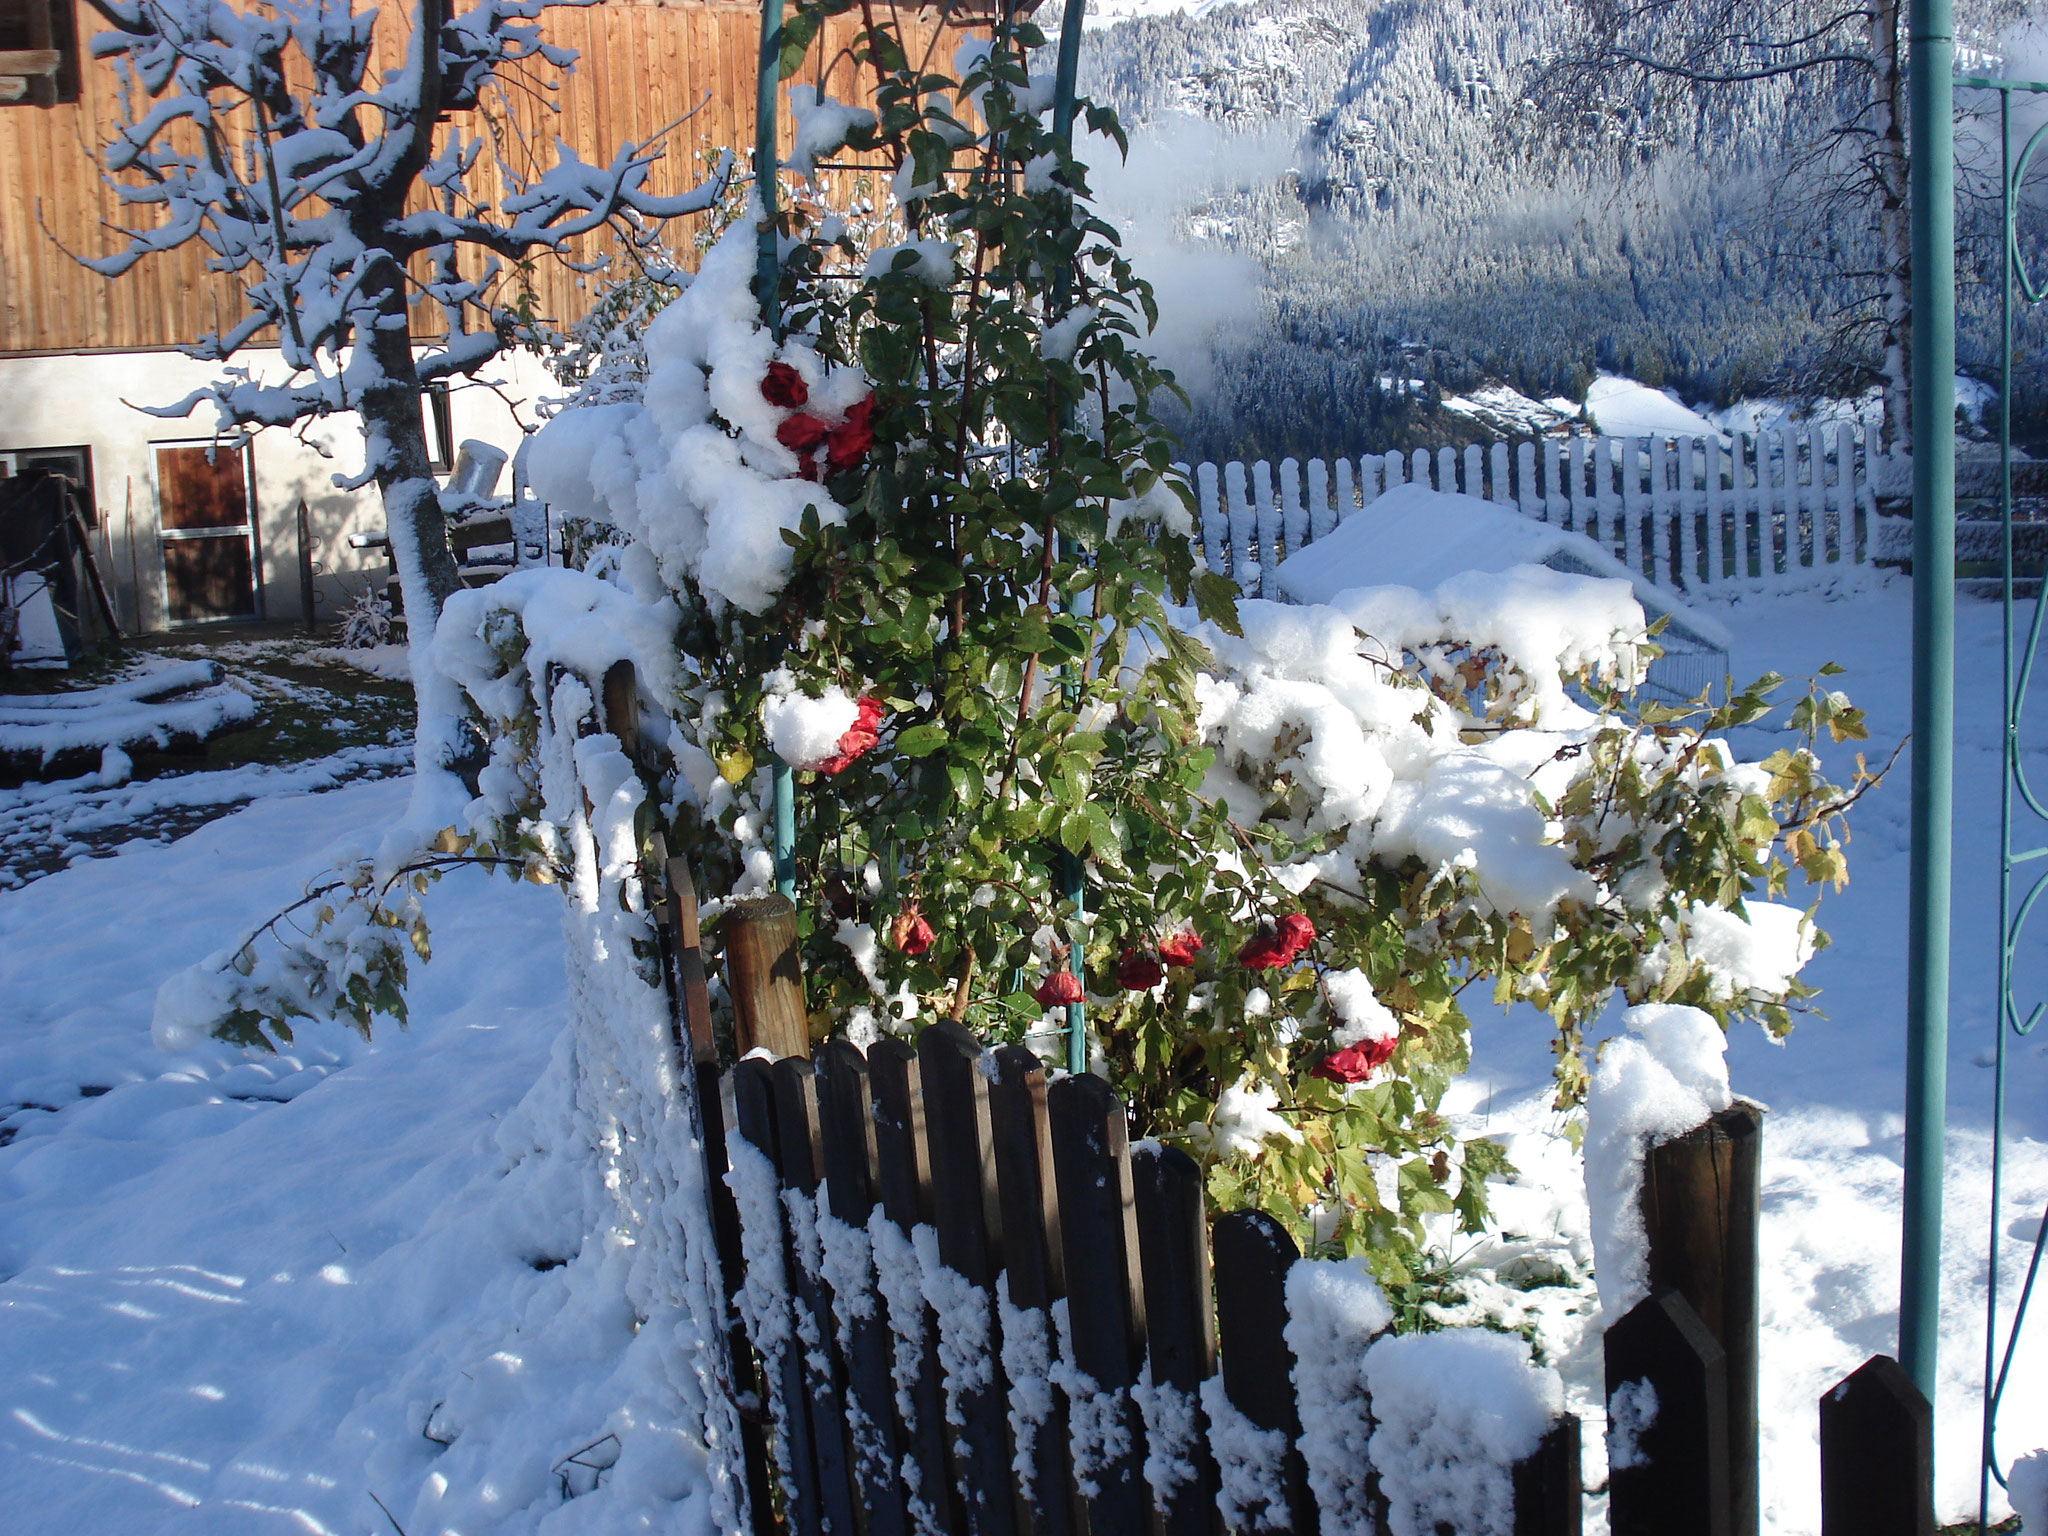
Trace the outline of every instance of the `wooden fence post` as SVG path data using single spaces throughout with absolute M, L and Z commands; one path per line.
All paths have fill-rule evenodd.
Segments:
M 687 861 L 672 856 L 666 860 L 666 932 L 675 991 L 673 1027 L 679 1074 L 688 1073 L 694 1087 L 712 1231 L 720 1276 L 728 1381 L 737 1401 L 742 1457 L 751 1526 L 755 1536 L 770 1536 L 777 1531 L 761 1405 L 764 1399 L 759 1367 L 733 1302 L 743 1280 L 745 1263 L 736 1201 L 727 1183 L 726 1121 L 700 941 L 697 897 Z
M 1604 1343 L 1610 1457 L 1609 1516 L 1612 1536 L 1730 1536 L 1725 1355 L 1681 1294 L 1666 1290 L 1646 1300 L 1607 1328 Z
M 775 1425 L 780 1437 L 779 1458 L 786 1484 L 795 1493 L 789 1519 L 797 1536 L 824 1536 L 815 1451 L 806 1400 L 802 1347 L 796 1338 L 793 1315 L 787 1322 L 790 1336 L 768 1368 L 774 1372 L 781 1410 Z M 733 1123 L 736 1134 L 773 1166 L 778 1149 L 771 1062 L 757 1058 L 740 1062 L 729 1077 L 733 1093 Z M 775 1203 L 776 1229 L 771 1237 L 781 1242 L 784 1275 L 792 1274 L 796 1267 L 779 1199 Z
M 1216 1336 L 1203 1177 L 1199 1166 L 1185 1152 L 1153 1143 L 1138 1150 L 1131 1157 L 1152 1389 L 1170 1388 L 1185 1395 L 1194 1418 L 1195 1437 L 1182 1453 L 1193 1466 L 1195 1476 L 1179 1485 L 1159 1509 L 1165 1536 L 1217 1536 L 1221 1529 L 1216 1497 L 1218 1474 L 1208 1443 L 1199 1403 L 1199 1385 L 1216 1371 Z
M 809 1026 L 802 985 L 795 907 L 788 898 L 778 894 L 728 902 L 720 925 L 729 994 L 733 1000 L 738 1053 L 742 1057 L 761 1047 L 775 1057 L 810 1056 Z
M 1645 1157 L 1641 1204 L 1648 1241 L 1650 1291 L 1677 1290 L 1721 1347 L 1726 1360 L 1729 1509 L 1733 1536 L 1754 1536 L 1759 1528 L 1757 1381 L 1759 1298 L 1758 1240 L 1763 1110 L 1739 1100 L 1688 1134 L 1654 1147 Z
M 1259 1210 L 1227 1213 L 1216 1221 L 1212 1233 L 1217 1320 L 1224 1387 L 1231 1404 L 1259 1429 L 1279 1432 L 1286 1446 L 1281 1472 L 1293 1536 L 1317 1536 L 1320 1519 L 1307 1485 L 1305 1466 L 1299 1448 L 1301 1429 L 1292 1380 L 1294 1358 L 1285 1341 L 1287 1271 L 1300 1256 L 1297 1246 L 1276 1220 Z
M 860 1297 L 839 1297 L 839 1310 L 846 1318 L 847 1400 L 856 1478 L 866 1509 L 868 1536 L 903 1536 L 910 1526 L 898 1467 L 901 1441 L 894 1398 L 890 1328 L 877 1299 L 871 1293 L 864 1308 Z M 858 1049 L 842 1039 L 825 1043 L 819 1054 L 819 1114 L 828 1215 L 865 1236 L 875 1202 L 875 1131 L 867 1063 Z M 873 1271 L 861 1278 L 873 1286 Z
M 1092 1468 L 1075 1468 L 1096 1490 L 1086 1494 L 1091 1531 L 1137 1533 L 1147 1526 L 1148 1495 L 1142 1472 L 1145 1453 L 1143 1426 L 1131 1389 L 1137 1384 L 1144 1355 L 1146 1326 L 1124 1106 L 1107 1084 L 1091 1074 L 1064 1077 L 1047 1090 L 1068 1297 L 1069 1330 L 1076 1367 L 1093 1380 L 1100 1396 L 1093 1405 L 1072 1404 L 1071 1414 L 1114 1415 L 1120 1434 L 1096 1435 L 1099 1459 Z
M 1051 1359 L 1058 1347 L 1051 1305 L 1066 1292 L 1059 1205 L 1054 1185 L 1045 1067 L 1026 1046 L 1012 1044 L 995 1051 L 996 1072 L 989 1090 L 992 1141 L 1000 1196 L 1005 1271 L 1011 1307 L 1036 1314 Z M 1042 1536 L 1064 1536 L 1083 1527 L 1074 1507 L 1077 1496 L 1071 1476 L 1066 1405 L 1057 1389 L 1048 1390 L 1049 1401 L 1029 1445 L 1015 1447 L 1025 1466 L 1023 1497 L 1030 1514 L 1030 1529 Z
M 1819 1404 L 1822 1499 L 1821 1536 L 1934 1536 L 1932 1418 L 1930 1405 L 1896 1359 L 1877 1354 L 1822 1397 Z
M 809 1413 L 823 1515 L 831 1532 L 853 1531 L 855 1490 L 850 1467 L 849 1427 L 839 1394 L 836 1340 L 830 1299 L 823 1282 L 815 1227 L 808 1233 L 797 1232 L 791 1246 L 794 1263 L 792 1304 L 803 1383 L 803 1408 Z M 821 1148 L 815 1074 L 808 1059 L 784 1056 L 771 1066 L 778 1148 L 777 1164 L 781 1187 L 814 1201 L 820 1185 Z
M 1578 1415 L 1567 1413 L 1547 1432 L 1536 1451 L 1512 1468 L 1514 1507 L 1513 1536 L 1580 1536 L 1583 1530 L 1582 1425 Z
M 884 1038 L 871 1047 L 867 1057 L 872 1089 L 877 1161 L 877 1188 L 886 1219 L 909 1245 L 914 1227 L 932 1221 L 932 1200 L 920 1065 L 917 1053 L 903 1040 Z M 937 1528 L 951 1533 L 964 1529 L 953 1485 L 935 1316 L 928 1304 L 922 1308 L 922 1354 L 912 1386 L 904 1437 L 917 1469 L 915 1493 Z
M 975 1321 L 985 1332 L 986 1363 L 978 1376 L 956 1372 L 947 1412 L 959 1416 L 953 1444 L 960 1470 L 960 1490 L 974 1536 L 1008 1536 L 1016 1527 L 1008 1437 L 1007 1404 L 999 1374 L 1000 1328 L 993 1295 L 1001 1260 L 1000 1207 L 995 1185 L 987 1081 L 979 1071 L 980 1044 L 962 1024 L 944 1019 L 919 1032 L 918 1055 L 925 1095 L 925 1126 L 939 1255 L 944 1265 L 971 1287 L 973 1299 L 961 1303 L 981 1309 Z M 941 1319 L 942 1327 L 960 1327 L 967 1318 Z

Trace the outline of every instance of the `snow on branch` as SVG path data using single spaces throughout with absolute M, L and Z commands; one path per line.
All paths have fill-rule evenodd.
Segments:
M 533 60 L 568 71 L 576 55 L 542 40 L 542 13 L 594 0 L 483 0 L 455 18 L 444 0 L 413 0 L 404 62 L 380 76 L 371 59 L 381 11 L 356 12 L 345 0 L 278 0 L 241 12 L 217 0 L 91 0 L 111 29 L 92 40 L 92 54 L 121 70 L 122 120 L 103 152 L 104 175 L 123 205 L 142 215 L 120 231 L 121 249 L 79 259 L 108 278 L 126 273 L 147 257 L 199 242 L 212 270 L 240 277 L 249 311 L 239 322 L 189 344 L 191 356 L 221 362 L 272 330 L 294 377 L 290 387 L 260 386 L 241 374 L 203 392 L 231 423 L 267 425 L 354 408 L 382 375 L 347 356 L 380 327 L 394 327 L 421 292 L 442 309 L 449 338 L 420 359 L 420 380 L 472 373 L 495 355 L 509 313 L 495 293 L 504 265 L 608 228 L 629 249 L 649 248 L 664 221 L 712 206 L 729 176 L 729 158 L 703 184 L 676 196 L 649 189 L 664 137 L 620 145 L 599 164 L 557 139 L 549 163 L 528 175 L 493 150 L 497 134 L 465 135 L 448 114 L 484 110 L 485 92 L 510 66 Z M 433 276 L 421 283 L 410 264 L 427 255 Z M 483 258 L 461 261 L 465 246 Z

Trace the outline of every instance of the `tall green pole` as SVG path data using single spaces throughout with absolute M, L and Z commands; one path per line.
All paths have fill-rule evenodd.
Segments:
M 782 0 L 763 0 L 760 47 L 757 74 L 757 125 L 754 158 L 756 193 L 760 202 L 755 290 L 764 322 L 779 341 L 783 335 L 779 303 L 779 255 L 777 218 L 777 118 Z M 773 805 L 772 848 L 778 891 L 785 897 L 795 898 L 795 829 L 793 773 L 788 764 L 775 757 L 770 766 Z
M 1054 131 L 1063 148 L 1071 155 L 1076 102 L 1078 62 L 1085 12 L 1085 0 L 1067 0 L 1063 12 L 1055 76 Z M 1066 1037 L 1068 1071 L 1077 1075 L 1087 1070 L 1086 1003 L 1074 1003 L 1067 1006 Z M 1063 894 L 1073 902 L 1077 917 L 1082 913 L 1085 899 L 1084 869 L 1081 858 L 1069 855 L 1062 861 Z M 1070 952 L 1069 964 L 1077 978 L 1086 979 L 1080 944 Z M 1063 270 L 1058 298 L 1063 307 L 1067 290 Z
M 1910 0 L 1909 30 L 1913 525 L 1913 722 L 1905 1153 L 1899 1355 L 1902 1365 L 1931 1404 L 1936 1393 L 1950 948 L 1954 634 L 1954 306 L 1953 29 L 1951 0 Z

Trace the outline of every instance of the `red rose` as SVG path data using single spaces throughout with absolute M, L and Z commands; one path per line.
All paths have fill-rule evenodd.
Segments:
M 796 369 L 784 362 L 776 361 L 770 363 L 760 387 L 761 394 L 768 402 L 779 407 L 793 409 L 805 405 L 809 397 L 808 386 Z
M 777 429 L 776 435 L 778 442 L 801 456 L 827 440 L 832 430 L 820 419 L 805 412 L 796 412 L 783 420 Z
M 1183 928 L 1161 940 L 1158 946 L 1158 956 L 1165 965 L 1175 967 L 1188 967 L 1193 965 L 1195 956 L 1203 947 L 1202 941 L 1191 928 Z
M 835 741 L 835 754 L 816 766 L 816 771 L 828 775 L 836 775 L 873 748 L 879 740 L 879 727 L 884 713 L 880 701 L 864 696 L 858 700 L 857 720 Z
M 908 955 L 921 955 L 931 947 L 935 937 L 934 930 L 914 902 L 900 911 L 891 925 L 891 942 L 896 949 Z
M 1084 990 L 1078 977 L 1068 970 L 1062 969 L 1048 973 L 1031 995 L 1042 1007 L 1049 1008 L 1083 1002 Z
M 1397 1043 L 1398 1036 L 1389 1036 L 1383 1039 L 1367 1039 L 1333 1052 L 1326 1056 L 1311 1069 L 1311 1075 L 1339 1084 L 1353 1084 L 1365 1080 L 1372 1072 L 1390 1059 Z
M 836 474 L 851 467 L 869 452 L 874 442 L 874 433 L 869 421 L 874 399 L 869 395 L 849 407 L 841 425 L 831 429 L 827 438 L 826 472 Z
M 1159 984 L 1164 976 L 1164 969 L 1159 960 L 1149 953 L 1133 949 L 1125 951 L 1115 970 L 1115 978 L 1119 986 L 1130 991 L 1148 991 Z
M 1263 925 L 1239 952 L 1239 963 L 1253 970 L 1275 969 L 1292 963 L 1313 940 L 1316 935 L 1312 922 L 1303 914 L 1288 914 L 1270 926 Z

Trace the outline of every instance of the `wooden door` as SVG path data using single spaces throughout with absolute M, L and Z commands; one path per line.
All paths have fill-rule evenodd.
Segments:
M 247 452 L 244 446 L 224 443 L 216 445 L 160 446 L 157 450 L 157 473 L 167 618 L 174 624 L 257 616 L 256 543 Z

